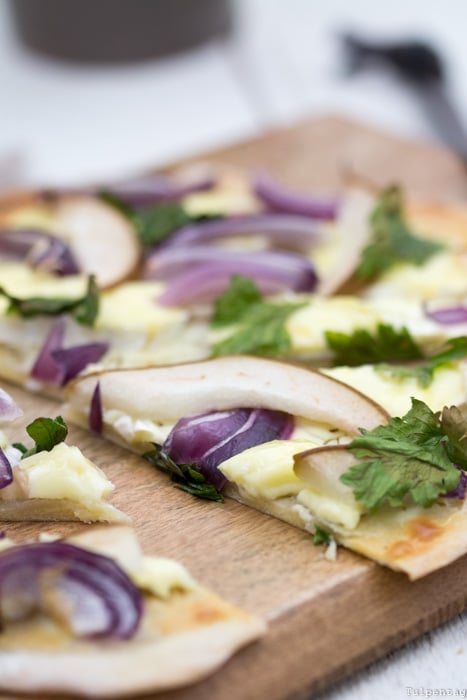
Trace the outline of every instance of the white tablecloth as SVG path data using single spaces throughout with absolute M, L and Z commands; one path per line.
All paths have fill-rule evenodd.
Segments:
M 9 175 L 18 184 L 73 183 L 112 178 L 253 135 L 267 127 L 289 122 L 306 115 L 339 112 L 379 125 L 408 136 L 433 138 L 429 123 L 409 92 L 390 77 L 366 72 L 347 80 L 343 77 L 337 34 L 344 27 L 382 36 L 422 36 L 434 42 L 444 53 L 450 73 L 450 92 L 467 118 L 467 5 L 461 0 L 393 0 L 387 4 L 364 0 L 236 0 L 237 28 L 234 37 L 172 58 L 120 68 L 110 67 L 93 68 L 59 63 L 33 55 L 21 47 L 12 34 L 6 3 L 0 3 L 0 185 L 2 178 L 2 161 L 10 160 Z M 466 643 L 467 615 L 459 618 L 384 659 L 322 695 L 322 700 L 389 700 L 451 690 L 451 696 L 467 694 Z

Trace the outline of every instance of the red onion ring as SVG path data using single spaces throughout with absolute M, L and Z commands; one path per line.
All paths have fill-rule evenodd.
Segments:
M 217 467 L 225 460 L 251 447 L 277 439 L 288 439 L 292 433 L 294 425 L 293 419 L 290 415 L 277 411 L 244 408 L 229 411 L 215 412 L 181 419 L 177 422 L 164 443 L 163 449 L 173 461 L 179 464 L 195 464 L 211 484 L 219 491 L 227 480 Z
M 291 191 L 285 188 L 274 180 L 266 173 L 259 173 L 254 176 L 252 186 L 255 195 L 272 211 L 298 215 L 323 220 L 333 220 L 337 217 L 338 211 L 338 201 L 334 198 L 314 198 L 309 195 Z
M 431 311 L 424 305 L 424 311 L 425 315 L 432 320 L 442 325 L 451 325 L 463 323 L 467 323 L 467 307 L 463 306 L 457 306 L 441 308 Z
M 0 449 L 0 490 L 12 483 L 13 479 L 13 474 L 11 465 L 6 455 L 2 449 Z
M 0 424 L 4 422 L 10 422 L 23 415 L 23 412 L 13 399 L 7 392 L 0 388 Z
M 62 383 L 64 375 L 64 369 L 58 365 L 53 355 L 54 351 L 62 349 L 65 334 L 66 322 L 65 317 L 61 316 L 55 321 L 36 359 L 31 371 L 31 376 L 41 382 L 58 385 Z
M 91 431 L 99 435 L 102 433 L 103 423 L 103 415 L 101 395 L 100 387 L 100 383 L 97 382 L 91 398 L 89 417 L 89 427 Z
M 214 186 L 215 180 L 212 174 L 205 173 L 196 179 L 184 181 L 178 181 L 160 174 L 149 175 L 108 186 L 105 190 L 116 197 L 128 206 L 136 208 L 149 207 L 161 203 L 179 200 L 191 193 L 208 190 Z
M 278 293 L 285 290 L 290 290 L 298 292 L 310 292 L 316 287 L 317 278 L 314 269 L 310 262 L 304 259 L 302 264 L 294 269 L 290 269 L 259 264 L 254 258 L 249 261 L 243 259 L 238 261 L 232 260 L 220 264 L 210 263 L 195 266 L 194 269 L 183 272 L 174 278 L 157 300 L 159 304 L 167 306 L 187 306 L 198 303 L 213 302 L 229 285 L 234 274 L 242 275 L 253 280 L 262 294 L 267 295 Z
M 29 544 L 12 547 L 0 553 L 0 608 L 4 618 L 23 619 L 39 608 L 52 612 L 49 596 L 51 585 L 53 594 L 53 608 L 58 607 L 62 618 L 66 617 L 67 625 L 76 635 L 91 638 L 109 638 L 128 639 L 136 633 L 142 615 L 143 603 L 141 593 L 125 572 L 110 558 L 64 542 L 54 542 Z M 51 574 L 47 581 L 47 596 L 42 593 L 41 578 L 46 573 Z
M 69 275 L 78 274 L 80 270 L 71 250 L 65 241 L 41 229 L 6 229 L 0 230 L 0 254 L 13 259 L 26 260 L 34 268 L 43 269 L 58 275 Z
M 306 251 L 320 240 L 320 231 L 308 217 L 284 214 L 251 214 L 249 215 L 238 215 L 190 224 L 174 232 L 164 244 L 163 248 L 186 245 L 197 245 L 215 240 L 238 236 L 259 234 L 267 237 L 271 243 L 286 250 Z
M 210 245 L 198 245 L 196 246 L 178 246 L 161 249 L 155 249 L 146 259 L 143 270 L 143 276 L 148 279 L 169 280 L 178 275 L 199 265 L 206 264 L 212 264 L 221 265 L 234 262 L 238 265 L 255 263 L 259 267 L 266 269 L 270 268 L 273 274 L 274 270 L 289 271 L 300 271 L 313 269 L 309 259 L 299 254 L 289 251 L 267 250 L 249 251 L 228 249 L 220 246 Z

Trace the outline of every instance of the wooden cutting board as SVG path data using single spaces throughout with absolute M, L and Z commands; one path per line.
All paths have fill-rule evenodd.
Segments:
M 229 600 L 268 620 L 270 630 L 264 639 L 243 650 L 211 678 L 187 689 L 157 695 L 160 700 L 287 700 L 305 698 L 464 610 L 467 602 L 467 556 L 416 583 L 349 552 L 340 549 L 336 563 L 327 562 L 321 548 L 313 546 L 310 535 L 230 500 L 223 505 L 199 501 L 174 488 L 142 459 L 73 427 L 68 442 L 76 444 L 103 469 L 117 486 L 111 501 L 130 515 L 146 552 L 179 558 L 199 580 Z M 413 192 L 435 196 L 467 198 L 467 178 L 460 163 L 443 149 L 429 145 L 404 142 L 376 131 L 335 117 L 306 122 L 212 154 L 206 158 L 246 168 L 264 168 L 294 186 L 332 191 L 340 182 L 342 172 L 352 170 L 378 184 L 400 181 Z M 18 420 L 15 439 L 24 439 L 23 426 L 38 415 L 57 415 L 58 404 L 5 385 L 26 412 L 22 426 Z M 46 525 L 5 524 L 8 533 L 22 539 L 44 530 L 68 534 L 83 527 L 77 524 Z

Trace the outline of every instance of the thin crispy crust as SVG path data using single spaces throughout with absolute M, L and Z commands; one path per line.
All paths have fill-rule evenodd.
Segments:
M 405 572 L 412 581 L 447 565 L 467 552 L 467 503 L 454 500 L 452 503 L 444 502 L 426 509 L 419 507 L 413 507 L 406 510 L 391 509 L 383 513 L 363 517 L 359 526 L 354 532 L 338 535 L 339 541 L 347 547 L 395 570 Z
M 259 637 L 264 631 L 264 624 L 226 604 L 208 591 L 198 590 L 191 593 L 177 596 L 168 604 L 152 600 L 146 607 L 151 618 L 135 638 L 127 642 L 106 643 L 83 643 L 66 637 L 52 645 L 45 645 L 39 637 L 34 645 L 34 631 L 24 630 L 28 642 L 13 646 L 6 630 L 3 634 L 0 646 L 0 689 L 12 692 L 70 693 L 87 697 L 122 697 L 139 693 L 159 691 L 191 684 L 210 674 L 225 662 L 240 647 Z
M 142 693 L 160 691 L 191 684 L 210 674 L 223 664 L 240 647 L 258 638 L 266 630 L 263 622 L 230 605 L 212 593 L 197 587 L 194 591 L 172 593 L 166 601 L 152 596 L 146 598 L 143 621 L 136 635 L 129 641 L 92 642 L 73 639 L 49 620 L 36 618 L 4 628 L 0 637 L 0 689 L 9 692 L 58 694 L 67 693 L 88 697 L 121 697 Z M 97 529 L 95 545 L 100 552 L 114 555 L 115 543 L 109 533 L 116 533 L 123 538 L 123 547 L 118 546 L 120 561 L 123 566 L 138 563 L 138 553 L 131 538 L 131 530 L 126 536 L 123 528 L 107 528 L 107 532 Z M 94 542 L 88 530 L 81 544 L 90 546 Z M 76 544 L 80 543 L 80 536 L 71 539 Z

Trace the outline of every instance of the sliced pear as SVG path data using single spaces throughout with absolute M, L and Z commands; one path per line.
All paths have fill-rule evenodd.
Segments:
M 351 278 L 359 263 L 362 249 L 368 244 L 371 231 L 369 221 L 375 200 L 374 196 L 368 192 L 356 188 L 348 190 L 345 194 L 341 211 L 334 231 L 335 241 L 332 236 L 330 246 L 335 247 L 334 259 L 328 271 L 324 273 L 318 284 L 316 292 L 323 296 L 330 296 L 336 292 Z
M 119 410 L 130 416 L 165 423 L 174 422 L 180 418 L 215 410 L 226 410 L 241 407 L 262 408 L 281 411 L 317 422 L 329 424 L 351 434 L 358 434 L 360 426 L 369 430 L 388 421 L 388 415 L 382 407 L 356 390 L 319 372 L 277 361 L 247 356 L 233 356 L 174 366 L 156 367 L 131 370 L 115 370 L 86 376 L 70 383 L 67 392 L 69 418 L 86 425 L 90 401 L 96 385 L 99 380 L 103 407 Z
M 80 268 L 84 273 L 96 275 L 98 285 L 102 288 L 110 287 L 129 278 L 137 266 L 140 255 L 140 250 L 136 235 L 131 224 L 122 214 L 98 199 L 86 196 L 59 198 L 55 211 L 55 223 L 57 230 L 69 244 Z
M 352 454 L 343 446 L 325 446 L 316 448 L 294 455 L 294 471 L 297 477 L 305 484 L 323 495 L 340 501 L 345 500 L 354 505 L 355 501 L 352 490 L 341 482 L 340 478 L 356 461 Z

